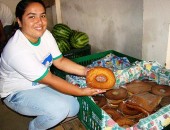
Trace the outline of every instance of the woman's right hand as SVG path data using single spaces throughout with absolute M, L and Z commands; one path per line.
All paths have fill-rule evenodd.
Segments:
M 80 95 L 85 96 L 91 96 L 99 94 L 106 92 L 106 90 L 102 89 L 98 89 L 86 87 L 87 88 L 81 88 L 82 90 L 82 94 Z

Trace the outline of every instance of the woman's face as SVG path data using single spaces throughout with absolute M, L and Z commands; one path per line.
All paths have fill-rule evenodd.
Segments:
M 46 13 L 44 7 L 39 3 L 34 2 L 34 3 L 29 4 L 26 9 L 24 15 L 22 16 L 22 20 L 21 22 L 18 18 L 19 27 L 20 25 L 21 30 L 26 37 L 32 42 L 37 42 L 38 38 L 42 36 L 45 31 L 47 27 L 47 22 Z

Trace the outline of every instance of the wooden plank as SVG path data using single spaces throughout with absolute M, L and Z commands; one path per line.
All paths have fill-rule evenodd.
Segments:
M 83 124 L 82 124 L 78 118 L 76 118 L 67 122 L 61 123 L 61 125 L 64 129 L 65 130 L 86 130 L 86 129 Z
M 167 49 L 166 62 L 166 69 L 170 69 L 170 23 L 169 25 L 169 31 L 168 40 Z
M 62 19 L 61 10 L 61 4 L 60 0 L 55 0 L 56 11 L 57 19 L 57 23 L 62 23 Z
M 56 127 L 55 126 L 54 130 L 64 130 L 64 128 L 60 125 Z

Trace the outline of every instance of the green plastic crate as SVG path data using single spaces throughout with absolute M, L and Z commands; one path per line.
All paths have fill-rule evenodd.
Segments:
M 78 97 L 78 100 L 80 104 L 80 110 L 78 114 L 78 117 L 83 124 L 86 128 L 88 130 L 102 130 L 102 121 L 103 117 L 102 116 L 102 112 L 101 108 L 98 107 L 89 97 L 85 96 L 86 97 Z M 106 55 L 111 53 L 116 55 L 120 57 L 127 57 L 131 63 L 137 61 L 137 60 L 140 61 L 140 60 L 124 54 L 118 52 L 113 50 L 109 50 L 107 51 L 96 53 L 89 55 L 73 59 L 72 59 L 73 61 L 82 65 L 86 66 L 90 64 L 94 61 L 99 59 L 105 57 Z M 53 67 L 52 70 L 53 73 L 64 79 L 67 73 L 64 72 L 59 70 L 58 69 Z
M 80 110 L 78 116 L 78 117 L 83 124 L 86 128 L 88 130 L 102 130 L 103 126 L 102 119 L 103 119 L 102 112 L 101 108 L 100 108 L 88 97 L 78 97 L 78 100 L 80 104 Z M 115 56 L 123 57 L 127 57 L 128 59 L 131 63 L 137 61 L 137 60 L 140 61 L 139 59 L 135 58 L 132 57 L 118 52 L 113 50 L 108 50 L 108 51 L 96 53 L 86 56 L 74 59 L 72 60 L 75 62 L 85 66 L 90 64 L 94 61 L 102 58 L 106 56 L 106 55 L 111 53 L 117 55 Z
M 113 50 L 109 50 L 107 51 L 102 52 L 91 54 L 92 55 L 87 55 L 85 56 L 72 59 L 70 60 L 74 60 L 73 61 L 82 65 L 86 66 L 90 64 L 94 61 L 99 59 L 105 57 L 106 55 L 111 53 L 117 55 L 115 56 L 123 57 L 127 57 L 131 63 L 136 61 L 140 59 L 134 58 L 132 57 L 118 52 Z M 64 72 L 60 70 L 59 70 L 53 66 L 51 68 L 51 72 L 55 74 L 56 75 L 57 75 L 62 78 L 65 79 L 65 76 L 68 74 Z
M 64 56 L 70 59 L 81 57 L 86 55 L 90 55 L 91 53 L 91 48 L 90 44 L 87 44 L 85 47 L 81 48 L 73 49 L 67 52 L 63 53 Z
M 73 59 L 71 60 L 75 61 L 75 62 L 85 66 L 90 64 L 94 61 L 99 59 L 105 57 L 106 55 L 111 53 L 117 55 L 115 56 L 123 57 L 127 57 L 128 59 L 131 63 L 136 61 L 140 59 L 134 58 L 132 57 L 118 52 L 113 50 L 109 50 L 107 51 L 96 53 L 89 55 Z
M 102 121 L 103 119 L 101 107 L 100 109 L 88 96 L 83 96 L 85 97 L 77 97 L 78 100 L 80 104 L 80 110 L 78 114 L 78 117 L 83 124 L 86 128 L 88 130 L 103 130 L 103 125 Z M 108 50 L 108 51 L 96 53 L 89 55 L 73 59 L 72 59 L 73 61 L 82 65 L 86 66 L 90 64 L 94 61 L 99 59 L 105 57 L 106 55 L 111 53 L 116 55 L 120 57 L 127 57 L 131 63 L 135 62 L 136 61 L 142 61 L 140 60 L 132 57 L 118 52 L 113 50 Z M 65 79 L 66 73 L 55 68 L 53 68 L 53 73 L 54 73 L 60 77 L 63 77 L 61 78 Z M 170 130 L 170 125 L 163 129 L 166 130 Z
M 102 130 L 103 126 L 102 128 L 103 122 L 102 124 L 103 117 L 101 108 L 98 107 L 90 98 L 85 96 L 86 97 L 78 97 L 78 99 L 80 106 L 80 110 L 78 114 L 78 117 L 79 119 L 83 124 L 86 128 L 88 130 Z

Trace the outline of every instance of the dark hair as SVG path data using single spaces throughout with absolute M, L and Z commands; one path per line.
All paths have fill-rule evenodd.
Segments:
M 20 18 L 18 19 L 22 21 L 22 17 L 25 12 L 26 9 L 29 4 L 36 2 L 41 4 L 44 8 L 46 10 L 44 3 L 42 0 L 22 0 L 17 4 L 15 14 L 16 18 Z

